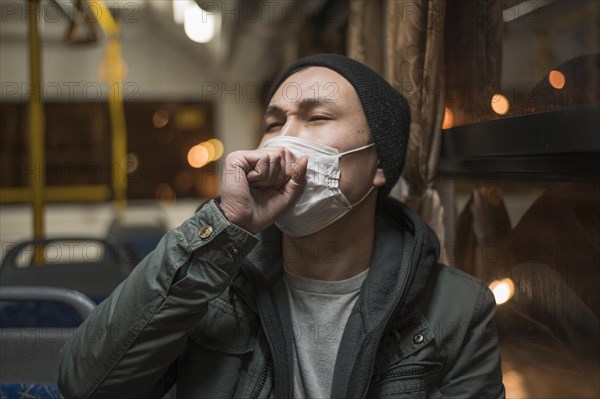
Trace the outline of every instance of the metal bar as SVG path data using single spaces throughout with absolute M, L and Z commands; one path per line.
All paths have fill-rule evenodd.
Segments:
M 109 93 L 108 103 L 112 134 L 112 185 L 114 193 L 115 212 L 118 219 L 122 219 L 127 203 L 127 167 L 126 163 L 127 149 L 127 141 L 125 116 L 121 84 L 123 72 L 119 37 L 120 29 L 109 10 L 104 1 L 88 0 L 90 10 L 108 38 L 106 46 L 108 66 L 106 79 L 109 86 Z
M 71 185 L 67 186 L 45 186 L 45 202 L 62 202 L 83 201 L 87 202 L 102 201 L 108 201 L 111 197 L 111 190 L 110 186 L 104 185 Z M 30 188 L 26 187 L 13 187 L 11 188 L 4 188 L 0 189 L 0 203 L 23 203 L 32 201 L 32 192 Z
M 79 292 L 68 288 L 56 287 L 34 286 L 6 286 L 0 288 L 0 301 L 52 301 L 66 304 L 75 309 L 79 314 L 82 320 L 86 319 L 94 309 L 96 305 L 89 297 Z
M 127 167 L 126 163 L 127 145 L 124 108 L 122 98 L 118 100 L 109 100 L 109 108 L 112 130 L 112 151 L 113 173 L 112 179 L 116 213 L 118 219 L 122 218 L 127 204 Z M 121 91 L 119 88 L 117 96 L 121 97 Z M 117 81 L 115 84 L 119 84 Z
M 44 135 L 45 125 L 42 91 L 41 62 L 41 46 L 38 28 L 39 0 L 28 0 L 29 75 L 31 87 L 31 92 L 28 103 L 28 157 L 29 167 L 34 173 L 30 175 L 30 181 L 33 218 L 33 230 L 34 238 L 42 238 L 44 234 L 44 200 L 45 170 L 45 139 Z M 34 257 L 34 264 L 40 264 L 43 260 L 42 248 L 36 246 Z

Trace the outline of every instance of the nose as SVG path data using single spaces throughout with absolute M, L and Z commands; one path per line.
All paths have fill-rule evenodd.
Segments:
M 302 137 L 303 133 L 303 125 L 297 118 L 293 117 L 288 117 L 285 123 L 282 127 L 280 132 L 280 136 Z

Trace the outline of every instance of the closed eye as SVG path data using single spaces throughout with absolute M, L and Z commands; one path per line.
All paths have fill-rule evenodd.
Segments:
M 264 130 L 267 132 L 274 129 L 274 128 L 278 127 L 282 125 L 280 122 L 274 122 L 266 125 Z
M 312 116 L 309 120 L 309 122 L 316 121 L 331 120 L 332 118 L 328 116 L 324 115 L 314 115 L 316 116 Z

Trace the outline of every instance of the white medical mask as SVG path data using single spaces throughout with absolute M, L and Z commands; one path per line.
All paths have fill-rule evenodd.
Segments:
M 278 219 L 275 223 L 280 230 L 293 237 L 303 237 L 325 228 L 345 215 L 354 207 L 363 201 L 373 190 L 374 186 L 356 203 L 351 204 L 339 188 L 340 172 L 340 158 L 345 155 L 366 149 L 375 145 L 374 143 L 339 154 L 337 149 L 305 139 L 287 136 L 277 136 L 265 142 L 261 147 L 284 147 L 297 157 L 305 155 L 308 157 L 308 163 L 306 177 L 306 185 L 300 196 L 291 209 Z

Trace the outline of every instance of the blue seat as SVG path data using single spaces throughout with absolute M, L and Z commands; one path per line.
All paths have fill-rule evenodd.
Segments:
M 71 307 L 63 303 L 51 301 L 38 301 L 28 300 L 26 301 L 8 301 L 0 303 L 0 327 L 4 328 L 23 327 L 31 327 L 35 328 L 63 326 L 64 327 L 77 327 L 82 321 L 76 311 Z
M 65 399 L 56 384 L 35 384 L 22 383 L 18 384 L 0 384 L 0 399 Z
M 32 328 L 10 327 L 0 326 L 0 399 L 27 398 L 54 399 L 63 398 L 56 384 L 58 376 L 58 363 L 60 350 L 64 344 L 74 333 L 75 328 L 61 326 L 38 328 Z M 72 308 L 77 314 L 80 320 L 85 320 L 95 307 L 95 303 L 81 293 L 69 289 L 52 287 L 0 287 L 0 302 L 13 301 L 50 301 L 64 304 Z

